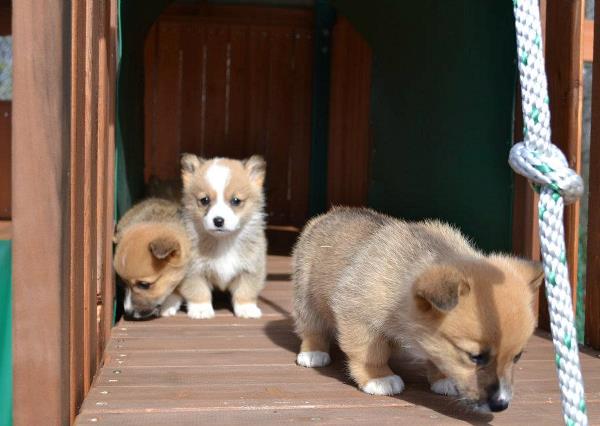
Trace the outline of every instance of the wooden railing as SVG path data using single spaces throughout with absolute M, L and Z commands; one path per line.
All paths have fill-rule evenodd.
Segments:
M 14 421 L 16 425 L 47 424 L 64 424 L 72 421 L 96 373 L 112 325 L 113 297 L 112 260 L 114 145 L 114 94 L 116 65 L 116 0 L 90 0 L 70 2 L 64 0 L 28 1 L 13 2 L 14 66 L 13 127 L 13 245 Z

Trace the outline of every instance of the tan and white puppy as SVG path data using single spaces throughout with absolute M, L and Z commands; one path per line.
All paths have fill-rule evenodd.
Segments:
M 152 198 L 141 202 L 129 210 L 118 223 L 114 239 L 116 247 L 113 263 L 116 272 L 123 280 L 126 286 L 125 291 L 124 309 L 127 315 L 140 319 L 160 314 L 164 316 L 174 315 L 180 307 L 181 298 L 176 289 L 187 273 L 191 251 L 191 244 L 184 227 L 179 204 L 162 199 Z
M 459 396 L 472 407 L 484 411 L 500 411 L 506 408 L 511 400 L 514 367 L 534 329 L 535 319 L 532 304 L 542 277 L 540 264 L 497 254 L 485 255 L 476 250 L 458 230 L 436 221 L 410 223 L 392 218 L 368 209 L 337 208 L 310 221 L 301 235 L 293 255 L 295 294 L 294 302 L 296 329 L 303 342 L 296 363 L 306 367 L 320 367 L 330 363 L 329 344 L 335 338 L 347 356 L 350 374 L 361 389 L 370 394 L 389 395 L 401 392 L 404 386 L 403 380 L 390 369 L 388 361 L 393 349 L 400 348 L 416 359 L 424 362 L 433 392 Z
M 205 319 L 215 317 L 212 302 L 212 288 L 230 292 L 235 316 L 247 318 L 260 318 L 261 312 L 257 305 L 258 295 L 265 285 L 266 263 L 266 239 L 264 229 L 264 205 L 263 184 L 265 176 L 265 163 L 261 156 L 253 156 L 243 161 L 223 158 L 203 159 L 191 154 L 184 154 L 181 161 L 182 167 L 184 221 L 193 243 L 193 256 L 190 272 L 180 289 L 187 302 L 188 315 L 193 318 Z

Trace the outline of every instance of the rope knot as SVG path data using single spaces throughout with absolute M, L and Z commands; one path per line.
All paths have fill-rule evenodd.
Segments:
M 565 204 L 573 203 L 579 199 L 583 192 L 583 182 L 581 177 L 573 170 L 569 166 L 566 157 L 559 148 L 550 143 L 546 152 L 542 152 L 529 149 L 524 141 L 513 145 L 510 151 L 509 158 L 509 164 L 515 172 L 524 176 L 533 182 L 543 186 L 549 186 L 557 192 L 564 198 Z

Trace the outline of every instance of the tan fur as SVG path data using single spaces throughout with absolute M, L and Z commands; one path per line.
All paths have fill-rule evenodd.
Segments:
M 540 265 L 502 255 L 486 256 L 474 249 L 458 231 L 448 225 L 434 221 L 411 223 L 394 219 L 367 209 L 337 208 L 310 221 L 301 235 L 294 251 L 294 282 L 295 286 L 294 311 L 297 332 L 303 341 L 301 351 L 327 351 L 329 340 L 335 337 L 347 356 L 351 375 L 362 389 L 371 379 L 393 375 L 387 364 L 393 346 L 401 347 L 415 358 L 429 363 L 429 375 L 432 379 L 451 378 L 462 395 L 475 404 L 484 405 L 501 384 L 505 392 L 512 383 L 513 359 L 522 351 L 534 328 L 535 320 L 531 304 L 542 277 Z M 476 366 L 467 353 L 478 354 L 486 351 L 490 352 L 490 362 L 484 366 Z
M 249 304 L 256 304 L 258 296 L 265 284 L 266 266 L 266 240 L 264 232 L 264 204 L 263 185 L 265 173 L 265 162 L 260 156 L 254 156 L 242 161 L 224 158 L 206 160 L 191 154 L 183 154 L 182 159 L 182 170 L 184 218 L 188 232 L 193 242 L 193 256 L 191 272 L 182 286 L 181 292 L 189 302 L 200 304 L 211 303 L 213 287 L 230 292 L 236 314 L 246 316 L 236 311 L 237 307 Z M 207 177 L 207 173 L 213 164 L 229 169 L 229 177 L 223 193 L 226 202 L 236 197 L 243 201 L 239 206 L 227 205 L 239 221 L 239 228 L 224 236 L 215 235 L 205 228 L 204 220 L 217 199 L 218 194 Z M 200 200 L 207 196 L 212 202 L 207 205 L 201 205 Z M 210 315 L 198 317 L 209 319 Z
M 126 291 L 130 298 L 131 304 L 129 313 L 139 317 L 155 314 L 163 301 L 173 292 L 183 279 L 188 269 L 191 251 L 191 244 L 182 221 L 179 205 L 173 202 L 152 198 L 139 203 L 129 210 L 118 223 L 114 240 L 117 244 L 113 261 L 116 273 L 123 279 L 127 287 Z M 140 287 L 139 283 L 149 283 L 151 288 L 145 289 Z

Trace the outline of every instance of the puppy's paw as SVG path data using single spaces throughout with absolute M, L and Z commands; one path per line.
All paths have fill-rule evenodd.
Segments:
M 442 395 L 453 396 L 457 396 L 459 393 L 457 388 L 453 380 L 449 378 L 445 378 L 436 381 L 431 384 L 431 390 L 435 393 Z
M 172 307 L 161 308 L 160 316 L 165 317 L 175 316 L 177 313 L 179 309 L 179 307 L 177 306 L 170 306 Z
M 310 368 L 317 367 L 322 367 L 331 364 L 331 359 L 329 354 L 325 352 L 317 351 L 308 351 L 306 352 L 300 352 L 297 356 L 296 363 L 301 366 Z
M 213 307 L 211 303 L 189 303 L 188 301 L 187 308 L 187 313 L 189 318 L 196 319 L 207 319 L 214 318 L 215 314 Z
M 374 395 L 391 395 L 398 394 L 402 392 L 404 388 L 404 383 L 401 378 L 397 375 L 391 375 L 389 376 L 383 377 L 369 380 L 366 384 L 362 389 L 365 393 L 368 393 Z
M 160 313 L 162 317 L 167 317 L 176 315 L 181 305 L 182 299 L 179 295 L 175 294 L 170 294 L 162 305 Z
M 254 303 L 245 303 L 243 304 L 234 304 L 234 314 L 238 317 L 245 318 L 249 318 L 256 319 L 262 317 L 262 312 L 260 308 Z

